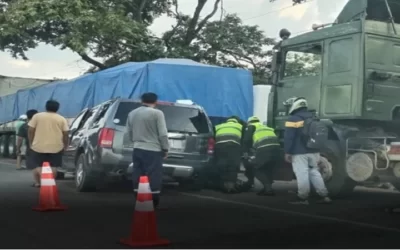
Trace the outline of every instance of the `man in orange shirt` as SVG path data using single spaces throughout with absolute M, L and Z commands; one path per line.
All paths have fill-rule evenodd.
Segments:
M 46 102 L 46 111 L 37 114 L 29 121 L 28 138 L 31 150 L 32 161 L 36 163 L 35 180 L 34 187 L 40 187 L 40 183 L 41 167 L 44 162 L 49 162 L 54 174 L 54 178 L 56 178 L 57 168 L 62 166 L 62 158 L 64 150 L 68 147 L 68 134 L 69 128 L 67 120 L 61 115 L 57 114 L 60 104 L 54 100 L 50 100 Z

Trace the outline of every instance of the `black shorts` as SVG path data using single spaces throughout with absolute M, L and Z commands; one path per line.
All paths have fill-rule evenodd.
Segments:
M 38 167 L 42 167 L 43 163 L 45 162 L 49 162 L 50 166 L 54 168 L 55 167 L 61 167 L 62 165 L 62 163 L 63 151 L 56 153 L 39 153 L 32 150 L 31 150 L 28 157 L 30 162 L 31 164 L 35 164 L 37 168 Z
M 32 150 L 27 149 L 25 156 L 25 162 L 26 168 L 31 170 L 36 168 L 38 167 L 36 162 L 35 161 L 35 157 L 31 157 L 33 156 Z

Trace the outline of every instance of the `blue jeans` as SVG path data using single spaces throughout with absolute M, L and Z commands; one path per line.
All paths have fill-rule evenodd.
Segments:
M 161 190 L 162 184 L 162 178 L 163 168 L 162 170 L 163 152 L 150 151 L 141 149 L 134 149 L 133 154 L 133 166 L 132 179 L 134 191 L 138 189 L 139 180 L 141 176 L 145 175 L 148 176 L 151 190 L 153 194 L 153 199 L 157 204 L 159 199 L 159 194 Z

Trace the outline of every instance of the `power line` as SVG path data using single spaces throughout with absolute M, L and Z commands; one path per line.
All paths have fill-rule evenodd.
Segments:
M 241 20 L 245 21 L 261 17 L 284 10 L 296 7 L 299 5 L 291 5 L 289 6 L 288 6 L 278 9 L 267 12 L 260 15 L 254 16 L 249 18 L 243 19 Z M 308 1 L 301 4 L 306 4 L 314 1 L 316 0 L 310 0 Z

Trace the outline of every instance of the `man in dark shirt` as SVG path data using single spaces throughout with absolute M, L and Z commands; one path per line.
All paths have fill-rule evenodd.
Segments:
M 38 113 L 38 111 L 33 109 L 27 111 L 26 116 L 27 114 L 27 121 L 22 125 L 20 127 L 17 132 L 17 155 L 21 155 L 21 149 L 23 141 L 25 141 L 26 145 L 25 161 L 27 169 L 34 170 L 35 170 L 36 166 L 35 162 L 34 161 L 31 156 L 31 151 L 30 146 L 28 140 L 28 123 L 32 118 L 34 115 Z M 35 184 L 36 184 L 40 183 L 40 176 L 37 176 L 34 171 L 34 176 Z

